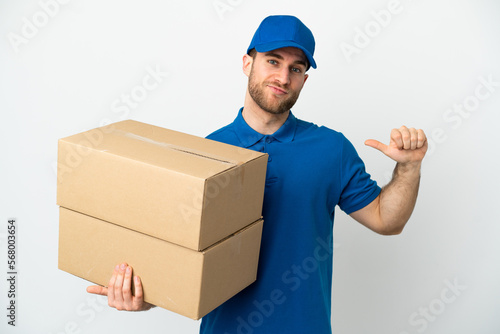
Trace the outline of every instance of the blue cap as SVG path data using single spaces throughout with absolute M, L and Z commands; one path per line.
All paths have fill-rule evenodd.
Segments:
M 259 52 L 266 52 L 286 47 L 295 47 L 301 49 L 307 57 L 310 66 L 316 69 L 316 63 L 313 57 L 315 46 L 315 41 L 312 32 L 297 18 L 293 16 L 269 16 L 263 20 L 254 35 L 247 52 L 254 48 Z

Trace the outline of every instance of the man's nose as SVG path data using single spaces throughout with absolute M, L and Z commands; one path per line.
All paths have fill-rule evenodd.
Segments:
M 288 85 L 290 82 L 290 73 L 288 67 L 281 67 L 276 74 L 276 79 L 283 85 Z

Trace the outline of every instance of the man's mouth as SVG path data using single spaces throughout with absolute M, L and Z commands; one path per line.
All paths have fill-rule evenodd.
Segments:
M 278 95 L 284 95 L 288 94 L 288 91 L 282 88 L 278 87 L 277 86 L 268 84 L 267 87 L 269 87 L 273 93 L 274 93 Z

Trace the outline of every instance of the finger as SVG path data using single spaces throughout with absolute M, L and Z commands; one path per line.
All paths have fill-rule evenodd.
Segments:
M 94 294 L 105 296 L 107 296 L 108 292 L 108 289 L 105 287 L 97 285 L 95 285 L 87 287 L 86 291 L 89 293 Z
M 410 135 L 410 149 L 413 150 L 417 148 L 418 138 L 418 134 L 416 129 L 415 128 L 411 128 L 409 129 Z
M 142 284 L 141 280 L 139 276 L 135 276 L 134 279 L 134 284 L 135 292 L 134 301 L 133 303 L 134 309 L 139 310 L 143 308 L 144 307 L 143 290 Z
M 114 269 L 113 274 L 108 284 L 108 305 L 111 307 L 115 307 L 115 288 L 114 290 L 116 280 L 118 273 L 119 269 L 119 265 L 116 265 Z
M 423 130 L 421 129 L 420 128 L 417 132 L 417 148 L 422 148 L 427 140 L 426 136 Z
M 123 297 L 123 293 L 122 291 L 123 287 L 124 273 L 126 268 L 126 264 L 122 263 L 119 268 L 114 287 L 115 306 L 118 310 L 122 310 L 124 302 Z
M 402 135 L 401 131 L 397 129 L 393 129 L 392 128 L 390 137 L 391 143 L 394 143 L 398 149 L 402 149 L 404 146 Z
M 132 268 L 128 265 L 125 270 L 125 272 L 122 291 L 123 294 L 124 306 L 126 310 L 132 310 L 133 304 L 133 302 L 131 290 L 131 284 Z
M 385 153 L 387 149 L 387 145 L 384 144 L 376 140 L 372 139 L 369 139 L 365 141 L 365 145 L 372 147 L 380 151 L 385 154 Z
M 399 131 L 401 134 L 401 136 L 403 144 L 402 148 L 405 149 L 410 149 L 411 147 L 411 135 L 409 129 L 405 126 L 401 126 L 403 127 L 400 127 Z

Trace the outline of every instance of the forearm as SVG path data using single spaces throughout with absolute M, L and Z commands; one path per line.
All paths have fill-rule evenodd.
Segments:
M 397 234 L 401 232 L 412 213 L 416 203 L 418 193 L 420 177 L 421 162 L 404 164 L 397 163 L 393 173 L 392 180 L 381 190 L 379 207 L 380 213 L 380 218 L 383 223 L 388 234 Z

